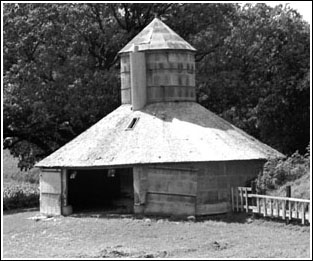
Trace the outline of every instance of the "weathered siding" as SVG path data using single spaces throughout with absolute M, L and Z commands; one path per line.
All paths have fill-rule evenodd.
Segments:
M 141 109 L 145 106 L 147 98 L 146 71 L 146 62 L 145 53 L 136 51 L 139 48 L 135 48 L 134 52 L 130 52 L 130 58 L 131 72 L 130 70 L 131 78 L 131 94 L 132 106 L 132 110 L 137 110 Z
M 197 173 L 194 169 L 188 168 L 182 168 L 172 164 L 170 167 L 158 166 L 134 167 L 134 179 L 135 201 L 135 212 L 138 213 L 164 215 L 195 215 L 195 209 L 197 186 Z
M 256 177 L 262 169 L 264 161 L 252 160 L 254 161 L 240 161 L 218 162 L 211 162 L 199 164 L 197 165 L 199 169 L 198 178 L 197 205 L 196 215 L 201 215 L 223 213 L 230 211 L 230 191 L 231 187 L 241 186 L 245 186 L 246 182 Z
M 144 53 L 139 53 L 145 60 L 144 65 L 132 66 L 129 52 L 121 56 L 121 98 L 122 104 L 131 104 L 136 107 L 137 102 L 148 103 L 168 101 L 196 101 L 195 88 L 195 64 L 194 53 L 189 51 L 172 51 L 161 51 L 148 51 Z M 141 77 L 136 77 L 145 83 L 131 85 L 131 82 L 135 80 L 132 70 L 145 69 L 144 73 L 138 74 Z M 139 96 L 133 92 L 137 92 L 131 88 L 137 88 L 138 86 L 142 87 Z M 141 97 L 136 101 L 135 97 Z
M 245 186 L 246 182 L 256 177 L 262 169 L 264 161 L 255 160 L 251 161 L 241 161 L 194 163 L 166 164 L 158 164 L 135 168 L 134 177 L 135 195 L 137 205 L 137 209 L 136 213 L 172 215 L 205 215 L 223 213 L 230 211 L 230 188 L 233 186 Z
M 147 81 L 147 103 L 169 101 L 195 101 L 195 65 L 194 54 L 193 52 L 171 51 L 155 51 L 146 53 Z
M 43 169 L 40 175 L 40 212 L 45 215 L 61 215 L 61 201 L 62 189 L 61 170 L 59 169 Z
M 185 216 L 192 215 L 205 215 L 223 213 L 230 211 L 230 187 L 245 186 L 246 182 L 256 177 L 263 168 L 264 160 L 250 160 L 248 161 L 232 161 L 199 163 L 155 164 L 136 166 L 132 169 L 117 169 L 116 175 L 118 176 L 119 184 L 116 188 L 108 185 L 112 190 L 110 194 L 114 199 L 115 205 L 126 207 L 131 212 L 146 214 L 169 215 Z M 67 206 L 67 192 L 66 179 L 62 178 L 60 170 L 43 170 L 40 183 L 41 193 L 40 210 L 43 214 L 52 215 L 61 215 L 61 206 Z M 104 191 L 102 187 L 97 189 L 97 184 L 93 184 L 92 178 L 89 183 L 84 185 L 92 186 L 93 191 L 102 195 Z M 97 172 L 103 172 L 105 176 L 106 170 L 91 171 L 90 176 Z M 87 201 L 86 195 L 78 193 Z M 87 170 L 84 177 L 88 179 L 88 175 Z M 69 190 L 74 189 L 69 185 Z M 117 196 L 112 195 L 117 191 Z M 63 175 L 67 172 L 63 170 Z M 83 187 L 78 189 L 83 191 Z
M 121 64 L 120 68 L 121 82 L 121 100 L 122 104 L 131 104 L 131 84 L 130 65 L 130 55 L 128 54 L 124 55 L 122 55 L 120 60 Z

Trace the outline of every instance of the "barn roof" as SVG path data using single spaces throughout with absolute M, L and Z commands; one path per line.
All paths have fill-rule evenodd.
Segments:
M 46 158 L 35 165 L 38 167 L 93 167 L 158 163 L 193 162 L 243 160 L 266 159 L 273 157 L 284 157 L 284 155 L 247 134 L 195 102 L 166 102 L 147 105 L 144 109 L 132 112 L 130 104 L 122 105 L 77 137 Z M 135 117 L 139 119 L 131 130 L 126 130 Z
M 138 45 L 139 51 L 148 50 L 156 50 L 167 49 L 184 50 L 195 51 L 197 50 L 193 47 L 165 24 L 160 20 L 158 18 L 154 18 L 151 23 L 147 26 L 126 45 L 119 53 L 129 52 L 133 50 L 133 45 Z

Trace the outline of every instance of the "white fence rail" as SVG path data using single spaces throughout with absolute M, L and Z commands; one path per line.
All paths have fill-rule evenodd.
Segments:
M 297 219 L 301 220 L 302 224 L 311 223 L 310 216 L 310 200 L 285 197 L 266 196 L 266 195 L 252 194 L 252 189 L 249 187 L 232 187 L 231 190 L 232 208 L 233 212 L 249 212 L 261 214 L 265 217 L 272 217 L 281 218 L 284 220 L 288 220 Z

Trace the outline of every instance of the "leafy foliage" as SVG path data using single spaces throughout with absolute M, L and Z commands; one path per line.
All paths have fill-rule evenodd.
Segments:
M 206 63 L 201 63 L 198 74 L 199 100 L 205 107 L 210 108 L 249 133 L 284 153 L 290 154 L 296 150 L 304 153 L 309 140 L 310 121 L 309 110 L 310 112 L 309 65 L 309 27 L 294 10 L 287 7 L 278 6 L 274 8 L 269 7 L 263 4 L 246 5 L 242 8 L 238 8 L 238 16 L 230 35 L 224 39 L 224 45 L 218 48 L 204 59 Z
M 18 169 L 18 159 L 13 157 L 10 153 L 9 150 L 3 150 L 2 156 L 3 158 L 3 166 L 2 164 L 3 172 L 3 181 L 6 182 L 15 182 L 23 183 L 23 182 L 35 184 L 39 184 L 39 177 L 40 169 L 36 168 L 33 168 L 26 171 Z
M 34 207 L 38 207 L 39 205 L 39 186 L 34 184 L 24 183 L 4 183 L 3 198 L 3 209 L 6 210 L 14 209 L 19 208 Z
M 298 13 L 288 7 L 279 6 L 272 8 L 262 4 L 240 6 L 235 4 L 180 4 L 176 3 L 140 4 L 123 3 L 119 4 L 90 4 L 22 3 L 16 4 L 6 3 L 3 8 L 4 68 L 4 99 L 3 106 L 4 144 L 19 161 L 20 168 L 25 169 L 32 167 L 33 163 L 46 156 L 78 135 L 120 105 L 120 84 L 118 51 L 152 20 L 156 14 L 179 34 L 197 48 L 197 99 L 204 106 L 266 143 L 288 154 L 298 149 L 302 154 L 309 141 L 309 91 L 309 26 L 301 18 Z
M 263 173 L 259 175 L 256 181 L 257 188 L 259 192 L 264 193 L 269 190 L 277 189 L 281 186 L 287 183 L 287 182 L 296 180 L 309 173 L 310 173 L 310 158 L 309 145 L 307 148 L 307 153 L 304 155 L 300 155 L 298 151 L 294 153 L 289 157 L 285 159 L 271 159 L 265 164 Z

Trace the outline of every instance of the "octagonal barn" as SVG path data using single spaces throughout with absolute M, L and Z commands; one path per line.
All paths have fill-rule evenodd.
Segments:
M 119 52 L 121 61 L 121 93 L 122 105 L 71 141 L 35 165 L 41 168 L 40 191 L 40 212 L 49 215 L 65 215 L 85 209 L 100 210 L 117 210 L 121 213 L 130 213 L 168 215 L 205 215 L 230 212 L 230 187 L 241 186 L 262 172 L 265 161 L 271 157 L 284 157 L 281 153 L 262 143 L 218 116 L 196 103 L 195 86 L 195 49 L 157 18 L 156 18 Z

